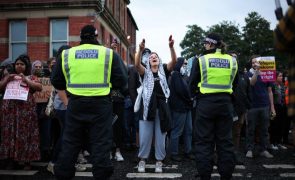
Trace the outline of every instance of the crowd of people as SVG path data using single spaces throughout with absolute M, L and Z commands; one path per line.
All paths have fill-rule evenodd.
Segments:
M 249 60 L 247 67 L 240 67 L 238 52 L 226 52 L 226 45 L 218 34 L 208 34 L 204 40 L 204 53 L 187 60 L 183 57 L 177 57 L 174 48 L 174 38 L 170 36 L 167 43 L 172 58 L 167 64 L 163 63 L 159 55 L 145 46 L 145 39 L 140 43 L 134 65 L 126 65 L 117 53 L 117 40 L 113 41 L 110 47 L 104 47 L 97 42 L 97 30 L 89 24 L 81 30 L 81 44 L 75 47 L 61 46 L 55 58 L 50 58 L 46 63 L 39 60 L 32 60 L 26 55 L 19 56 L 12 63 L 1 63 L 0 89 L 1 99 L 0 120 L 1 134 L 0 155 L 1 169 L 31 169 L 31 161 L 44 161 L 49 162 L 47 169 L 59 179 L 71 179 L 76 171 L 83 171 L 87 169 L 80 164 L 93 163 L 93 174 L 96 179 L 108 179 L 114 171 L 110 159 L 120 162 L 125 162 L 123 148 L 134 150 L 134 157 L 138 158 L 138 172 L 143 173 L 152 148 L 154 148 L 155 164 L 155 173 L 163 172 L 162 166 L 167 154 L 172 161 L 181 162 L 184 157 L 196 161 L 198 171 L 202 179 L 210 179 L 215 157 L 217 156 L 218 171 L 223 179 L 231 179 L 235 164 L 243 164 L 242 157 L 251 158 L 257 155 L 267 158 L 273 158 L 272 151 L 283 150 L 290 146 L 289 132 L 294 122 L 287 116 L 288 98 L 288 77 L 285 70 L 277 70 L 275 82 L 262 82 L 258 55 L 253 55 Z M 17 83 L 26 90 L 26 99 L 6 98 L 7 88 Z M 36 101 L 34 94 L 43 91 L 42 78 L 50 79 L 53 85 L 45 101 Z M 239 145 L 242 134 L 246 138 L 245 148 Z M 96 57 L 99 61 L 91 62 L 88 57 Z M 183 148 L 179 147 L 183 141 Z M 88 64 L 84 68 L 83 63 Z

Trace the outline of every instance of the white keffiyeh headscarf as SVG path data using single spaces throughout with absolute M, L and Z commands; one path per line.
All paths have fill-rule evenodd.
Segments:
M 142 58 L 142 62 L 144 62 L 146 66 L 146 67 L 143 80 L 143 91 L 142 95 L 143 103 L 143 120 L 147 120 L 149 106 L 154 87 L 154 77 L 149 63 L 149 59 L 146 59 L 144 58 L 148 58 L 150 54 L 146 56 L 143 56 Z M 160 84 L 167 101 L 168 98 L 170 94 L 170 91 L 167 82 L 165 73 L 161 59 L 159 57 L 159 64 L 158 73 L 157 71 L 160 80 Z

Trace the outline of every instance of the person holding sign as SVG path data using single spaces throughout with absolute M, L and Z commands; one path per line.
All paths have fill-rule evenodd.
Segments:
M 42 91 L 42 86 L 35 77 L 30 75 L 30 61 L 29 57 L 25 55 L 21 55 L 16 60 L 14 66 L 14 74 L 8 74 L 0 81 L 0 90 L 5 92 L 1 108 L 3 114 L 0 120 L 1 124 L 1 137 L 2 139 L 0 147 L 0 159 L 7 159 L 7 169 L 13 169 L 17 162 L 24 162 L 25 164 L 24 170 L 29 170 L 31 167 L 29 162 L 41 159 L 40 158 L 39 141 L 39 134 L 38 121 L 36 111 L 36 105 L 33 96 L 34 91 Z
M 248 137 L 246 158 L 253 158 L 254 142 L 256 124 L 260 124 L 259 135 L 260 133 L 260 155 L 267 158 L 273 158 L 273 155 L 267 151 L 268 139 L 268 131 L 270 116 L 270 111 L 273 116 L 275 116 L 275 111 L 273 101 L 273 96 L 271 84 L 270 82 L 263 82 L 261 75 L 261 71 L 260 69 L 261 65 L 258 60 L 259 56 L 256 55 L 251 57 L 249 64 L 253 67 L 248 71 L 248 76 L 250 80 L 251 92 L 251 97 L 252 101 L 250 110 L 248 111 L 247 120 L 247 133 Z

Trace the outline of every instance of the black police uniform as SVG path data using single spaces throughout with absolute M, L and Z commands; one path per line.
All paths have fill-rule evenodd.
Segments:
M 234 168 L 235 164 L 234 157 L 234 147 L 232 139 L 233 108 L 231 95 L 227 93 L 219 93 L 201 94 L 197 86 L 201 79 L 200 68 L 198 59 L 195 59 L 193 62 L 191 75 L 189 84 L 191 93 L 196 95 L 197 100 L 196 125 L 196 137 L 195 148 L 197 169 L 199 174 L 202 179 L 206 180 L 211 178 L 211 174 L 213 170 L 214 160 L 214 153 L 215 145 L 217 150 L 218 162 L 218 170 L 221 176 L 221 179 L 230 179 L 232 175 Z M 211 50 L 207 50 L 204 54 L 215 53 L 216 49 Z M 238 80 L 236 75 L 235 80 L 234 78 L 233 86 L 237 85 Z
M 78 154 L 82 147 L 84 137 L 88 131 L 89 137 L 89 141 L 91 148 L 91 152 L 90 163 L 94 165 L 92 171 L 95 179 L 109 179 L 113 172 L 113 166 L 109 157 L 112 146 L 113 139 L 112 130 L 112 115 L 113 111 L 112 106 L 111 95 L 86 97 L 87 96 L 79 96 L 69 93 L 69 100 L 66 115 L 64 134 L 62 136 L 62 150 L 54 167 L 55 178 L 64 180 L 73 178 L 75 174 L 75 165 Z M 127 82 L 127 72 L 124 66 L 123 61 L 117 53 L 113 52 L 113 56 L 110 81 L 113 88 L 119 88 L 126 86 Z M 62 69 L 62 61 L 60 56 L 57 60 L 56 66 L 51 77 L 51 81 L 54 87 L 59 90 L 66 90 L 66 81 Z

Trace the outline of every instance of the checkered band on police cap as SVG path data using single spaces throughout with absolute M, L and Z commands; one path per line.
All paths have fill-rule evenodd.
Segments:
M 221 37 L 218 35 L 213 33 L 209 33 L 211 34 L 208 34 L 204 40 L 204 42 L 208 42 L 216 45 L 219 44 L 220 44 L 221 40 Z

